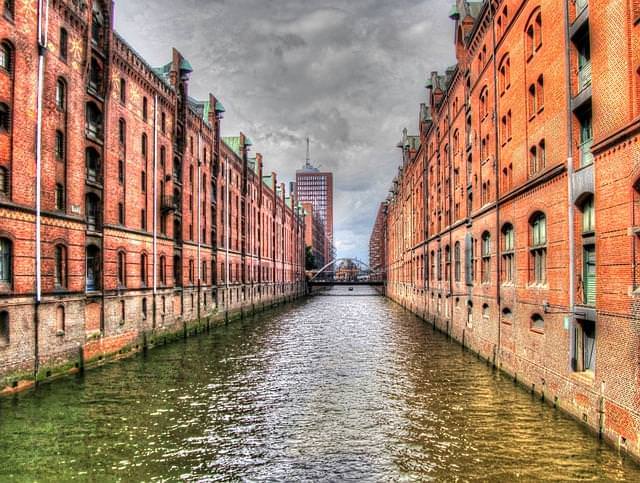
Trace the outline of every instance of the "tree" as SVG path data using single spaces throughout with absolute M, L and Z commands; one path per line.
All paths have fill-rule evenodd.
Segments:
M 312 247 L 310 246 L 306 246 L 306 250 L 305 267 L 306 270 L 313 270 L 315 267 L 315 258 L 313 254 Z

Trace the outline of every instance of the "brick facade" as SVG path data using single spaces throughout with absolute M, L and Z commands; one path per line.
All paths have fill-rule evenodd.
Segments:
M 304 224 L 302 208 L 276 181 L 275 173 L 265 178 L 261 156 L 249 157 L 250 141 L 244 136 L 221 139 L 220 126 L 224 108 L 212 94 L 203 102 L 189 97 L 190 64 L 176 49 L 167 64 L 153 69 L 112 29 L 112 2 L 51 0 L 40 2 L 6 2 L 0 20 L 0 257 L 0 386 L 20 386 L 20 380 L 44 379 L 60 371 L 145 346 L 166 335 L 186 331 L 304 293 Z
M 427 80 L 428 98 L 420 109 L 420 136 L 404 136 L 401 144 L 404 159 L 385 205 L 387 294 L 586 424 L 614 443 L 640 456 L 640 339 L 638 335 L 640 188 L 640 29 L 637 2 L 618 0 L 495 0 L 482 2 L 458 1 L 450 15 L 455 25 L 456 64 L 443 74 L 433 72 Z

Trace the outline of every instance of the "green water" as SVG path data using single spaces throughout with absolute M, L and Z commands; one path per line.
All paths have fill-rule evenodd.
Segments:
M 554 479 L 621 480 L 640 481 L 640 468 L 591 436 L 581 426 L 536 399 L 397 306 L 361 287 L 352 292 L 336 288 L 333 293 L 343 297 L 319 296 L 299 302 L 284 309 L 241 322 L 116 363 L 0 401 L 0 481 L 238 481 L 342 481 L 346 480 L 387 481 L 464 480 L 498 481 Z

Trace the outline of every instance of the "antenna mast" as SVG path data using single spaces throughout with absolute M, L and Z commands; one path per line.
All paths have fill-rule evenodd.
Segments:
M 308 136 L 306 139 L 307 148 L 306 155 L 306 162 L 305 166 L 308 168 L 311 167 L 310 160 L 310 141 Z

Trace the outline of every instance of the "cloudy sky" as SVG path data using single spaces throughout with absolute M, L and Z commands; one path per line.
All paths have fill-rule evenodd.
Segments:
M 255 151 L 263 154 L 267 168 L 277 172 L 281 181 L 293 180 L 305 157 L 305 137 L 311 137 L 311 160 L 323 169 L 334 171 L 335 191 L 334 214 L 338 255 L 368 258 L 368 241 L 378 204 L 385 197 L 400 160 L 400 153 L 396 146 L 404 126 L 416 132 L 419 105 L 426 95 L 424 84 L 428 71 L 444 69 L 453 62 L 453 23 L 446 17 L 453 0 L 116 0 L 116 28 L 151 65 L 161 65 L 169 60 L 171 47 L 177 47 L 194 67 L 190 94 L 203 99 L 210 91 L 222 100 L 227 110 L 223 124 L 223 135 L 236 135 L 241 130 L 253 139 Z

